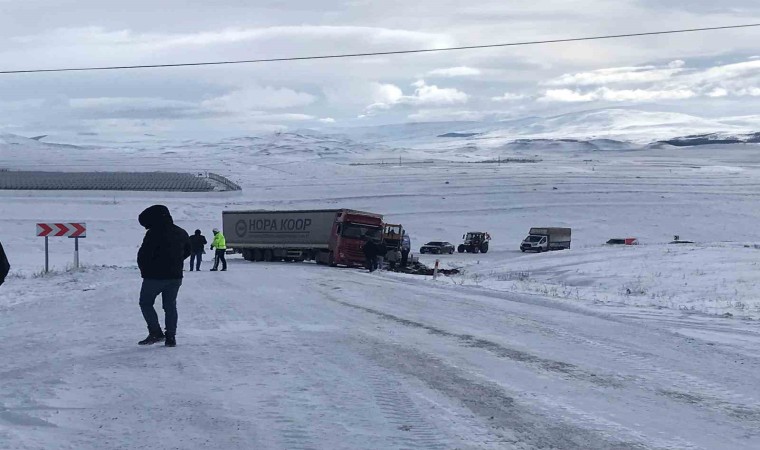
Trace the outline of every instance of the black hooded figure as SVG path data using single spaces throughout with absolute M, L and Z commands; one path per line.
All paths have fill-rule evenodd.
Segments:
M 1 243 L 0 245 L 0 285 L 3 284 L 10 270 L 10 265 L 7 258 Z
M 190 262 L 190 271 L 197 270 L 195 271 L 200 271 L 200 268 L 202 260 L 202 256 L 205 252 L 205 248 L 207 241 L 205 237 L 201 234 L 201 230 L 196 229 L 194 235 L 190 236 L 191 251 Z
M 184 260 L 192 253 L 189 237 L 186 231 L 175 225 L 167 207 L 163 205 L 154 205 L 143 211 L 139 216 L 139 222 L 147 231 L 137 257 L 138 264 L 143 280 L 139 303 L 149 331 L 149 336 L 138 344 L 143 345 L 151 344 L 165 340 L 165 345 L 172 347 L 176 345 L 175 336 L 178 316 L 176 305 L 177 294 L 182 283 Z M 158 317 L 153 306 L 156 298 L 160 293 L 162 297 L 162 305 L 165 312 L 166 334 L 162 332 Z

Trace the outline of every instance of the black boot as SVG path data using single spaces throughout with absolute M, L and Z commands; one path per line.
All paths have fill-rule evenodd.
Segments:
M 151 345 L 158 342 L 164 341 L 165 337 L 163 333 L 159 331 L 159 332 L 155 333 L 151 332 L 144 340 L 138 342 L 138 345 Z
M 173 334 L 166 334 L 165 337 L 165 346 L 168 347 L 176 347 L 176 342 L 175 335 Z

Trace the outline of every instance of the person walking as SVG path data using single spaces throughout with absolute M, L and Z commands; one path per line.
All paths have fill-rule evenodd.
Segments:
M 227 265 L 225 257 L 226 249 L 226 240 L 223 234 L 216 227 L 213 230 L 214 237 L 211 245 L 211 249 L 215 249 L 215 260 L 214 265 L 211 271 L 217 271 L 220 262 L 222 263 L 222 267 L 221 271 L 227 271 Z
M 7 276 L 10 270 L 10 265 L 1 243 L 0 244 L 0 286 L 4 283 Z
M 176 347 L 176 332 L 178 317 L 176 302 L 178 292 L 182 283 L 184 260 L 191 255 L 191 245 L 187 232 L 175 225 L 167 207 L 163 205 L 153 205 L 142 212 L 138 218 L 140 224 L 147 230 L 137 257 L 138 265 L 143 279 L 139 301 L 141 310 L 149 331 L 148 337 L 138 343 L 141 345 L 148 345 L 163 341 L 167 347 Z M 166 331 L 162 332 L 158 317 L 154 308 L 155 299 L 160 293 L 162 297 L 162 306 L 164 310 Z
M 202 260 L 202 256 L 205 252 L 205 247 L 207 243 L 206 238 L 202 235 L 200 230 L 198 229 L 194 231 L 194 235 L 190 236 L 191 251 L 190 262 L 190 271 L 197 270 L 195 271 L 200 271 L 200 268 Z

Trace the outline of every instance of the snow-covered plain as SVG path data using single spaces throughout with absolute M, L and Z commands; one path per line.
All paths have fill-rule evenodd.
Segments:
M 439 124 L 399 129 L 342 131 L 338 136 L 304 132 L 205 143 L 143 142 L 115 146 L 63 147 L 6 135 L 0 145 L 0 168 L 51 167 L 48 157 L 59 154 L 58 168 L 87 164 L 94 168 L 217 170 L 244 186 L 241 194 L 165 194 L 0 192 L 0 234 L 14 271 L 0 292 L 0 449 L 179 448 L 490 448 L 758 448 L 760 444 L 760 328 L 758 224 L 760 220 L 760 158 L 757 145 L 719 145 L 679 148 L 623 140 L 613 142 L 537 141 L 516 145 L 507 139 L 478 136 L 438 138 L 442 133 L 466 131 L 462 124 Z M 143 233 L 135 217 L 153 202 L 169 205 L 179 226 L 209 234 L 225 209 L 347 207 L 384 213 L 389 221 L 406 224 L 416 248 L 431 239 L 458 242 L 465 231 L 488 230 L 494 238 L 489 254 L 439 256 L 445 266 L 462 268 L 462 275 L 438 279 L 287 263 L 249 263 L 232 256 L 228 273 L 186 273 L 179 304 L 178 348 L 136 346 L 146 332 L 137 304 L 140 281 L 134 258 Z M 74 245 L 66 240 L 51 240 L 53 275 L 41 276 L 43 241 L 34 236 L 34 223 L 47 220 L 87 221 L 89 234 L 82 244 L 83 271 L 66 272 Z M 573 249 L 561 252 L 523 255 L 517 246 L 531 226 L 572 226 Z M 635 247 L 605 247 L 608 238 L 636 236 L 643 244 Z M 533 157 L 540 163 L 475 163 L 493 158 Z M 695 244 L 668 245 L 676 233 Z M 699 132 L 752 132 L 748 129 L 705 129 Z

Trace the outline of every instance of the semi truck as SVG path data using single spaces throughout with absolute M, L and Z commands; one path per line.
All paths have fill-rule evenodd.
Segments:
M 379 243 L 382 239 L 383 225 L 383 215 L 348 209 L 332 209 L 330 210 L 279 210 L 223 211 L 223 230 L 229 247 L 249 261 L 298 261 L 315 260 L 318 264 L 352 266 L 361 266 L 366 263 L 362 248 L 366 240 L 370 239 Z
M 536 227 L 530 229 L 529 234 L 521 243 L 520 248 L 522 252 L 530 251 L 539 252 L 555 250 L 569 249 L 571 245 L 571 228 L 543 227 Z

